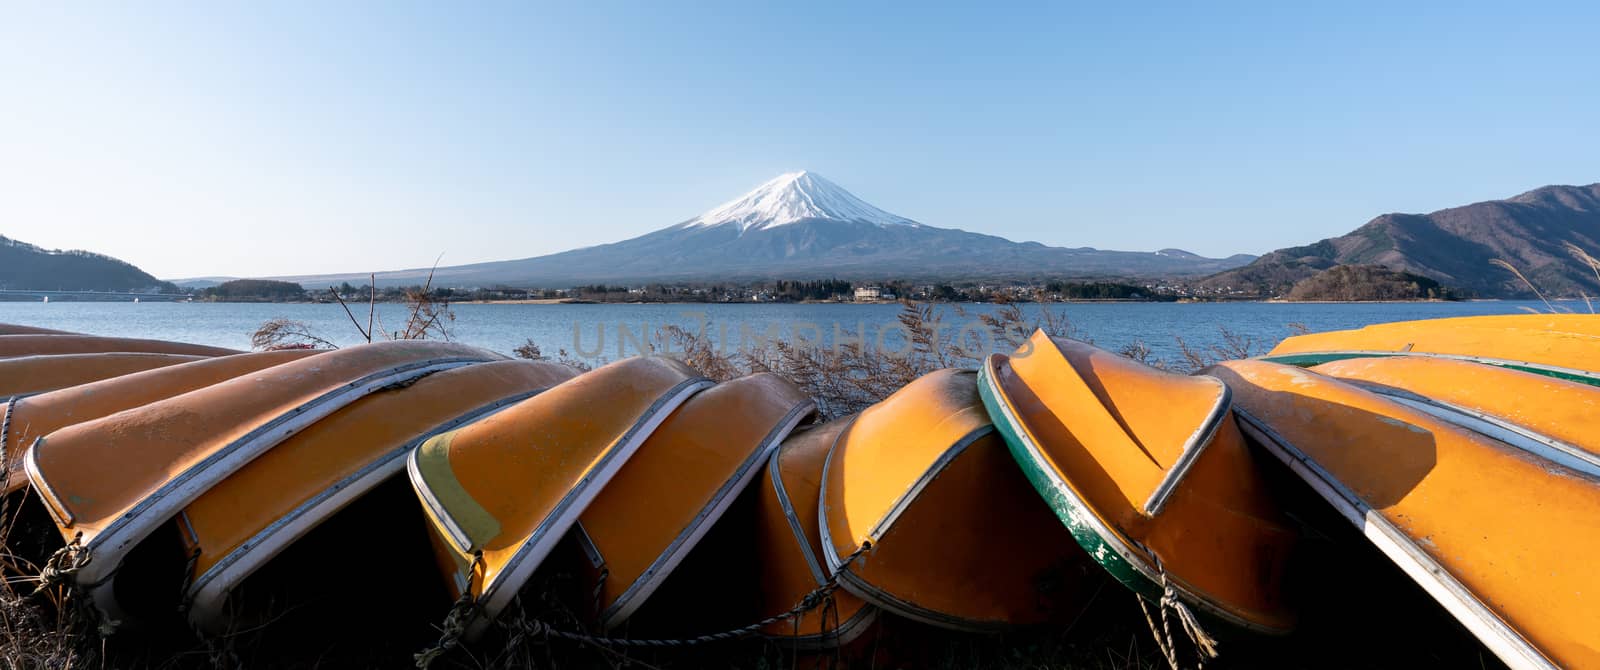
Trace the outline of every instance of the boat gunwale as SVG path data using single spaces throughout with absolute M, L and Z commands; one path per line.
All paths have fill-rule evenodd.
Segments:
M 768 462 L 769 478 L 797 543 L 815 580 L 819 586 L 824 585 L 828 578 L 824 567 L 816 556 L 810 545 L 781 476 L 781 456 L 783 450 L 781 445 L 772 454 Z M 850 416 L 845 427 L 855 420 L 855 416 Z
M 1164 592 L 1163 581 L 1183 600 L 1200 608 L 1205 613 L 1238 628 L 1269 635 L 1284 635 L 1290 628 L 1277 628 L 1246 619 L 1191 587 L 1180 577 L 1167 573 L 1165 581 L 1159 567 L 1136 555 L 1134 547 L 1147 555 L 1149 551 L 1130 538 L 1125 538 L 1106 521 L 1049 462 L 1044 460 L 1042 450 L 1014 409 L 995 372 L 996 361 L 1006 357 L 993 353 L 979 370 L 979 392 L 995 421 L 996 427 L 1029 480 L 1089 556 L 1116 579 L 1138 595 L 1152 601 L 1161 599 Z
M 480 594 L 473 600 L 477 605 L 467 624 L 465 635 L 469 641 L 480 637 L 570 527 L 577 523 L 582 511 L 653 431 L 677 408 L 695 394 L 715 384 L 706 377 L 690 376 L 664 391 L 638 418 L 629 428 L 567 492 L 502 565 L 492 580 L 487 580 L 480 588 Z M 510 581 L 517 583 L 515 587 L 501 588 Z M 449 511 L 435 510 L 447 516 Z
M 881 612 L 880 608 L 868 602 L 863 602 L 861 608 L 853 615 L 828 632 L 799 635 L 775 635 L 768 633 L 761 633 L 762 637 L 770 641 L 803 651 L 817 651 L 840 647 L 850 644 L 871 628 L 878 618 Z
M 1405 389 L 1369 381 L 1329 375 L 1332 379 L 1346 383 L 1384 398 L 1422 412 L 1451 425 L 1491 439 L 1596 480 L 1600 480 L 1600 455 L 1487 412 L 1476 410 L 1422 395 Z M 1487 424 L 1486 428 L 1477 424 Z
M 1463 584 L 1378 511 L 1368 504 L 1321 465 L 1268 425 L 1245 410 L 1236 408 L 1242 430 L 1297 475 L 1344 518 L 1362 532 L 1367 539 L 1460 622 L 1483 644 L 1503 662 L 1512 668 L 1535 670 L 1556 670 L 1558 666 L 1529 641 L 1493 612 Z
M 179 506 L 186 505 L 228 474 L 254 458 L 260 453 L 239 453 L 253 448 L 264 451 L 306 426 L 388 385 L 414 380 L 434 373 L 492 360 L 484 357 L 450 356 L 410 362 L 382 369 L 328 390 L 312 399 L 274 416 L 238 438 L 218 448 L 200 461 L 171 477 L 109 523 L 83 546 L 92 557 L 99 551 L 112 551 L 112 557 L 98 556 L 73 576 L 76 583 L 97 590 L 114 576 L 114 570 L 102 575 L 93 565 L 119 564 L 127 550 L 144 538 L 153 527 L 175 515 Z M 48 502 L 67 517 L 66 529 L 76 521 L 39 469 L 37 460 L 49 436 L 40 436 L 24 456 L 30 480 Z M 214 481 L 207 481 L 212 470 L 237 460 L 239 465 Z M 151 516 L 167 511 L 160 520 L 152 523 Z M 273 433 L 287 430 L 272 440 Z
M 600 616 L 602 627 L 608 630 L 621 624 L 642 605 L 734 502 L 739 493 L 747 489 L 759 473 L 759 466 L 768 460 L 788 434 L 804 419 L 817 410 L 813 400 L 802 398 L 771 428 L 731 477 L 722 484 L 686 527 L 682 529 L 672 542 L 617 598 Z
M 418 445 L 439 434 L 495 413 L 510 405 L 542 393 L 552 387 L 547 386 L 512 394 L 472 409 L 431 428 L 421 435 L 381 455 L 358 470 L 334 483 L 303 502 L 236 547 L 203 573 L 194 577 L 186 594 L 185 608 L 192 624 L 200 625 L 214 615 L 231 594 L 232 589 L 288 546 L 373 487 L 404 469 L 404 458 Z M 326 514 L 308 518 L 313 512 L 331 505 L 333 509 Z M 211 586 L 215 580 L 222 580 L 218 586 Z
M 1290 352 L 1279 354 L 1270 353 L 1247 359 L 1305 368 L 1338 361 L 1360 358 L 1419 357 L 1462 361 L 1521 371 L 1593 386 L 1600 386 L 1600 373 L 1556 365 L 1475 355 L 1409 351 L 1357 350 L 1329 350 L 1325 351 Z

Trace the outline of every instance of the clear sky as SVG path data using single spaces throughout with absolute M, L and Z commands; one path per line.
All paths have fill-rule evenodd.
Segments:
M 1518 193 L 1543 184 L 1600 182 L 1600 3 L 1129 3 L 964 4 L 958 8 L 869 2 L 585 3 L 0 3 L 0 234 L 51 247 L 86 248 L 125 258 L 164 278 L 379 270 L 516 258 L 627 238 L 690 218 L 787 170 L 812 169 L 882 208 L 920 221 L 1055 245 L 1141 250 L 1178 247 L 1209 255 L 1263 251 L 1346 232 L 1382 212 L 1425 211 Z

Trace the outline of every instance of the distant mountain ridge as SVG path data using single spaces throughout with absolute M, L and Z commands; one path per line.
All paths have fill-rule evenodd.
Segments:
M 177 286 L 158 279 L 131 264 L 109 256 L 81 250 L 50 250 L 0 235 L 0 288 L 22 290 L 95 291 L 125 292 L 130 291 L 152 291 L 177 292 Z
M 1052 277 L 1167 276 L 1204 275 L 1250 262 L 1251 256 L 1210 259 L 1172 248 L 1154 253 L 1051 247 L 1035 242 L 1015 242 L 996 236 L 931 226 L 879 209 L 817 174 L 804 171 L 780 175 L 744 195 L 683 222 L 632 239 L 531 258 L 438 268 L 434 273 L 435 285 L 557 287 L 601 283 L 691 282 L 834 278 L 876 280 L 890 278 L 918 281 L 961 279 L 1018 279 Z M 312 286 L 348 281 L 357 284 L 368 282 L 368 273 L 275 277 Z M 379 285 L 420 284 L 430 273 L 426 268 L 377 273 Z
M 1324 239 L 1309 245 L 1276 250 L 1247 265 L 1208 277 L 1199 283 L 1205 287 L 1259 290 L 1264 295 L 1284 295 L 1297 282 L 1337 265 L 1376 265 L 1433 279 L 1448 287 L 1462 288 L 1483 297 L 1526 296 L 1527 288 L 1511 273 L 1490 263 L 1494 259 L 1506 260 L 1546 293 L 1568 296 L 1600 294 L 1600 284 L 1593 271 L 1565 248 L 1567 242 L 1600 256 L 1600 183 L 1584 186 L 1549 185 L 1507 199 L 1486 201 L 1424 214 L 1385 213 L 1346 235 Z

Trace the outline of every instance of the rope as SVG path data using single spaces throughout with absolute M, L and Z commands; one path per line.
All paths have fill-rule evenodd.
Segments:
M 1155 558 L 1155 566 L 1159 572 L 1163 592 L 1158 604 L 1160 612 L 1161 624 L 1159 631 L 1142 597 L 1136 597 L 1154 638 L 1172 670 L 1181 670 L 1177 656 L 1177 646 L 1168 615 L 1169 610 L 1176 613 L 1183 631 L 1197 651 L 1196 669 L 1204 670 L 1206 660 L 1218 658 L 1219 653 L 1217 640 L 1205 631 L 1197 617 L 1189 607 L 1179 598 L 1176 590 L 1171 584 L 1159 558 Z
M 463 587 L 462 592 L 449 611 L 441 627 L 441 636 L 435 645 L 413 655 L 416 667 L 424 669 L 429 667 L 433 662 L 457 646 L 461 637 L 466 633 L 468 623 L 478 610 L 476 599 L 472 593 L 473 582 L 483 564 L 482 551 L 474 551 L 473 560 L 469 566 L 467 583 Z
M 540 620 L 530 620 L 520 617 L 514 621 L 501 621 L 502 625 L 519 637 L 527 636 L 560 639 L 605 647 L 674 649 L 735 640 L 755 635 L 768 626 L 788 620 L 797 621 L 805 613 L 833 602 L 832 594 L 839 588 L 839 576 L 860 556 L 871 549 L 871 542 L 863 542 L 861 546 L 843 560 L 830 578 L 816 589 L 804 596 L 799 603 L 787 611 L 735 629 L 683 639 L 644 639 L 618 638 L 560 630 Z M 460 635 L 455 626 L 464 633 L 466 616 L 478 610 L 471 596 L 469 587 L 447 616 L 439 644 L 414 656 L 418 668 L 425 668 L 440 656 L 457 645 Z M 481 561 L 481 554 L 475 556 L 474 565 Z
M 3 419 L 0 419 L 0 478 L 0 487 L 9 485 L 11 474 L 11 457 L 7 447 L 14 409 L 18 397 L 14 396 L 7 401 L 4 413 Z M 0 492 L 0 523 L 10 524 L 10 496 Z
M 72 540 L 52 554 L 38 574 L 39 583 L 32 595 L 37 595 L 71 579 L 73 575 L 89 564 L 93 557 L 81 543 L 82 532 L 78 531 Z

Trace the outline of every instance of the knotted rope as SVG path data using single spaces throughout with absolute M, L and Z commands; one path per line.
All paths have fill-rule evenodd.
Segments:
M 1136 597 L 1154 638 L 1172 670 L 1181 670 L 1178 658 L 1176 638 L 1173 634 L 1168 612 L 1175 612 L 1185 634 L 1197 651 L 1196 669 L 1204 670 L 1206 660 L 1218 658 L 1218 642 L 1204 630 L 1195 614 L 1179 597 L 1159 559 L 1155 557 L 1155 566 L 1159 574 L 1163 592 L 1158 604 L 1161 621 L 1159 630 L 1142 596 Z
M 804 596 L 801 601 L 789 610 L 744 626 L 721 632 L 681 639 L 635 639 L 586 634 L 558 629 L 543 621 L 519 617 L 515 620 L 502 621 L 501 625 L 514 633 L 517 638 L 532 636 L 548 640 L 552 638 L 615 648 L 685 648 L 705 644 L 736 640 L 752 636 L 769 626 L 788 620 L 798 621 L 803 614 L 833 602 L 833 594 L 839 587 L 839 578 L 858 557 L 870 550 L 871 542 L 863 542 L 860 547 L 843 559 L 838 567 L 824 583 Z M 471 594 L 470 577 L 469 584 L 446 618 L 439 644 L 413 656 L 418 668 L 426 668 L 440 656 L 457 646 L 471 615 L 476 613 L 477 605 Z M 472 575 L 482 558 L 480 554 L 475 554 Z
M 82 544 L 82 532 L 78 531 L 72 540 L 52 554 L 41 570 L 38 576 L 39 583 L 31 595 L 36 595 L 46 592 L 57 585 L 68 581 L 79 571 L 90 563 L 92 556 Z

